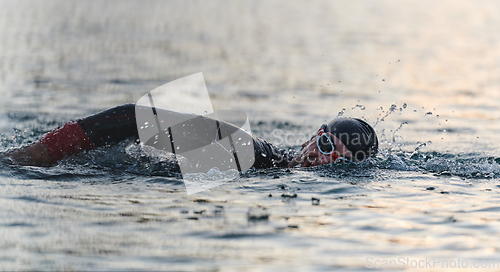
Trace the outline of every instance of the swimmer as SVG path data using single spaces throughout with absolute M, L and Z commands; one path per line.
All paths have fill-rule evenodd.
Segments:
M 135 104 L 126 104 L 66 124 L 46 134 L 33 144 L 17 149 L 6 154 L 12 163 L 19 165 L 44 166 L 51 166 L 67 157 L 82 151 L 119 142 L 129 138 L 139 139 L 136 121 Z M 248 136 L 252 138 L 255 152 L 255 161 L 253 165 L 256 169 L 262 169 L 274 167 L 309 167 L 344 161 L 360 162 L 375 155 L 378 150 L 378 140 L 374 129 L 364 121 L 356 118 L 338 118 L 321 126 L 311 139 L 302 144 L 302 150 L 295 155 L 248 133 Z M 237 130 L 238 128 L 228 123 L 221 121 L 221 125 L 231 127 Z M 204 117 L 199 117 L 209 120 L 219 123 L 219 121 Z M 180 113 L 168 112 L 175 114 Z

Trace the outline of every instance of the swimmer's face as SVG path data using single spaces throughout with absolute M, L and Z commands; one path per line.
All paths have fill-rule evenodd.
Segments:
M 301 165 L 303 167 L 310 167 L 319 165 L 324 164 L 328 164 L 334 162 L 332 156 L 321 153 L 318 148 L 317 143 L 318 135 L 315 135 L 314 137 L 302 144 L 302 149 L 300 153 L 289 163 L 288 167 L 293 167 L 297 165 Z M 343 157 L 347 159 L 352 160 L 352 154 L 339 139 L 332 134 L 328 132 L 326 133 L 334 143 L 335 149 L 334 154 L 339 157 Z

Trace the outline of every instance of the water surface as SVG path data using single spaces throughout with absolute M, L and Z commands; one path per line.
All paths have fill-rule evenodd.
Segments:
M 76 155 L 51 168 L 0 165 L 0 270 L 85 270 L 280 271 L 367 270 L 367 258 L 382 260 L 402 257 L 418 260 L 427 258 L 466 259 L 471 266 L 474 261 L 500 259 L 499 213 L 500 167 L 498 136 L 500 69 L 499 3 L 487 0 L 478 2 L 460 1 L 383 1 L 315 2 L 261 1 L 243 2 L 123 1 L 117 2 L 3 1 L 0 11 L 0 127 L 2 152 L 30 143 L 60 124 L 124 103 L 133 103 L 146 92 L 171 80 L 202 71 L 215 109 L 237 109 L 249 114 L 253 132 L 266 140 L 296 150 L 322 123 L 342 115 L 364 118 L 378 131 L 381 149 L 377 158 L 357 166 L 322 166 L 310 169 L 274 169 L 251 171 L 232 182 L 199 194 L 187 195 L 180 176 L 169 171 L 166 157 L 148 155 L 130 141 Z

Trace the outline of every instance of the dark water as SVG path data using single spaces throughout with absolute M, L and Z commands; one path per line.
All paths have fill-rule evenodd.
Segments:
M 63 123 L 124 103 L 131 103 L 161 84 L 202 71 L 215 109 L 238 109 L 248 114 L 255 135 L 286 148 L 297 149 L 322 123 L 338 116 L 362 117 L 375 127 L 382 147 L 376 158 L 359 165 L 329 165 L 306 169 L 272 169 L 247 172 L 238 179 L 205 192 L 187 195 L 181 177 L 169 170 L 169 157 L 152 155 L 130 141 L 78 154 L 51 168 L 0 165 L 0 270 L 77 270 L 300 271 L 367 270 L 375 260 L 397 260 L 402 257 L 415 261 L 431 258 L 447 261 L 466 260 L 469 268 L 476 263 L 499 269 L 493 261 L 499 260 L 500 162 L 498 135 L 500 71 L 499 4 L 494 1 L 410 1 L 398 3 L 391 1 L 307 2 L 263 1 L 244 2 L 122 1 L 118 2 L 2 1 L 0 12 L 0 127 L 2 151 L 28 144 Z M 437 262 L 434 268 L 454 268 Z

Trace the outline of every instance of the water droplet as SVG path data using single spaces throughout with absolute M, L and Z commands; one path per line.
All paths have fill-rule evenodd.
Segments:
M 407 104 L 405 102 L 403 105 L 404 110 L 405 109 L 407 108 Z
M 383 79 L 381 80 L 385 82 L 385 79 Z
M 267 157 L 267 155 L 265 153 L 261 153 L 261 154 L 263 157 Z
M 340 117 L 345 113 L 346 109 L 344 108 L 343 107 L 342 111 L 339 112 L 337 116 L 337 118 Z
M 427 116 L 432 115 L 432 112 L 428 112 L 424 115 Z
M 354 109 L 359 107 L 361 110 L 365 110 L 365 106 L 363 105 L 358 105 L 360 104 L 357 105 L 351 109 Z
M 145 122 L 144 125 L 148 125 L 149 123 L 150 122 Z

